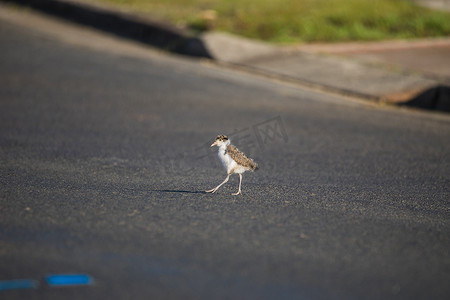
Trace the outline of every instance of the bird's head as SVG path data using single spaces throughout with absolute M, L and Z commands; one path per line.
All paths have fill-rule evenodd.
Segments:
M 219 146 L 226 144 L 224 145 L 228 145 L 230 143 L 228 137 L 225 135 L 220 135 L 216 137 L 215 141 L 211 146 L 211 147 L 216 146 L 221 147 Z

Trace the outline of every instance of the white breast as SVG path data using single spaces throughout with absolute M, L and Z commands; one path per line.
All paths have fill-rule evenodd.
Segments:
M 220 147 L 218 153 L 218 155 L 224 167 L 227 171 L 227 173 L 231 173 L 229 172 L 238 165 L 237 164 L 227 153 L 226 155 L 226 148 L 224 147 Z

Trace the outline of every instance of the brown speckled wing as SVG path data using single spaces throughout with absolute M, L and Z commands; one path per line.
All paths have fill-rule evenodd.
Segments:
M 232 145 L 228 145 L 226 151 L 226 153 L 230 155 L 230 157 L 238 163 L 238 164 L 248 168 L 252 170 L 257 170 L 258 166 L 253 160 L 249 158 L 242 152 Z

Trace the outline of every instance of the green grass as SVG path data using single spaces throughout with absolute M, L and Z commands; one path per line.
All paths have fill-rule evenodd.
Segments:
M 216 30 L 229 32 L 243 36 L 283 44 L 306 42 L 329 42 L 367 40 L 401 39 L 446 36 L 450 36 L 450 13 L 435 11 L 418 6 L 407 0 L 96 0 L 114 4 L 140 13 L 152 15 L 169 21 L 177 25 L 189 27 L 197 31 L 210 30 Z

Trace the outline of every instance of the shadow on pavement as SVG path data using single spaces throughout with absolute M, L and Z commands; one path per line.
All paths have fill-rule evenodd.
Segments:
M 208 194 L 204 191 L 194 191 L 180 190 L 176 190 L 165 189 L 161 190 L 154 190 L 152 191 L 157 192 L 174 193 L 184 193 L 201 194 Z
M 450 86 L 436 86 L 425 91 L 416 96 L 409 101 L 402 105 L 407 106 L 413 107 L 430 110 L 435 110 L 445 112 L 450 112 Z

